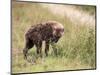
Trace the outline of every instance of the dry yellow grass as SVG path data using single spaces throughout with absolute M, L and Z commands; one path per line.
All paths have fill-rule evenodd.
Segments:
M 88 19 L 92 19 L 91 18 L 90 15 L 83 15 L 87 13 L 83 11 L 82 13 L 80 12 L 82 11 L 76 8 L 72 8 L 66 6 L 66 9 L 64 6 L 65 12 L 63 12 L 61 11 L 60 10 L 60 8 L 56 10 L 54 8 L 55 4 L 54 5 L 49 7 L 49 8 L 45 8 L 43 3 L 35 3 L 19 2 L 15 2 L 15 0 L 12 4 L 12 71 L 13 73 L 32 72 L 39 72 L 52 71 L 67 70 L 86 69 L 95 69 L 96 65 L 95 67 L 95 47 L 96 41 L 95 43 L 95 19 L 96 18 L 92 17 L 93 21 L 91 20 L 91 24 L 89 20 L 88 22 L 87 19 L 88 16 Z M 25 32 L 30 26 L 43 21 L 47 21 L 48 20 L 54 20 L 60 22 L 64 25 L 65 30 L 64 35 L 59 41 L 57 44 L 58 52 L 58 57 L 55 57 L 53 54 L 51 46 L 50 49 L 49 56 L 43 59 L 35 59 L 36 53 L 35 47 L 33 48 L 29 51 L 30 56 L 31 60 L 33 56 L 37 63 L 35 65 L 24 60 L 22 51 L 24 46 L 24 34 Z M 85 16 L 87 16 L 84 20 L 86 20 L 85 23 L 81 22 L 78 18 L 76 20 L 75 14 L 79 15 L 79 13 L 81 13 L 81 18 Z M 58 11 L 59 9 L 60 12 L 59 13 L 66 13 L 66 15 L 61 15 L 52 13 L 53 10 Z M 70 13 L 71 12 L 66 12 L 68 10 L 73 11 Z M 91 27 L 93 23 L 94 26 L 92 27 Z M 74 21 L 77 23 L 76 25 L 74 22 Z M 72 14 L 75 15 L 75 16 L 72 16 Z M 74 10 L 76 11 L 74 14 Z M 59 6 L 58 4 L 57 8 Z M 47 6 L 48 7 L 48 3 Z M 52 12 L 51 10 L 52 8 Z M 83 7 L 84 9 L 84 6 Z M 68 14 L 70 15 L 67 15 Z M 76 21 L 77 20 L 79 21 Z

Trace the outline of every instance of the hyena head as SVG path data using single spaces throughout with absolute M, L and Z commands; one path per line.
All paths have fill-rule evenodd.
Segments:
M 64 32 L 64 28 L 62 24 L 58 23 L 56 23 L 55 25 L 54 23 L 53 30 L 53 40 L 56 42 L 63 36 Z

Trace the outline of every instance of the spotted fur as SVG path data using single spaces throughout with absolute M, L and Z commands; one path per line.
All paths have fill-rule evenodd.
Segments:
M 25 41 L 26 39 L 25 48 L 23 50 L 24 58 L 27 59 L 27 53 L 29 49 L 30 49 L 35 45 L 37 49 L 36 52 L 37 50 L 37 54 L 40 54 L 42 56 L 41 52 L 42 48 L 42 42 L 45 41 L 45 52 L 46 56 L 48 56 L 49 46 L 50 43 L 57 43 L 59 39 L 60 39 L 64 32 L 64 28 L 62 24 L 55 21 L 46 21 L 48 22 L 44 22 L 36 25 L 31 26 L 29 30 L 25 33 Z

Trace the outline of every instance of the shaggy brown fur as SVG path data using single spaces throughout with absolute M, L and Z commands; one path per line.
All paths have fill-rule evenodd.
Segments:
M 29 30 L 26 32 L 25 37 L 26 42 L 25 47 L 23 50 L 24 58 L 27 59 L 27 54 L 28 50 L 34 46 L 35 45 L 37 49 L 36 52 L 37 50 L 37 54 L 43 55 L 41 54 L 42 48 L 42 42 L 45 41 L 45 53 L 47 57 L 48 55 L 49 47 L 49 43 L 57 43 L 57 42 L 61 36 L 62 36 L 64 32 L 64 28 L 63 25 L 55 21 L 46 21 L 48 22 L 41 23 L 34 26 L 31 26 Z

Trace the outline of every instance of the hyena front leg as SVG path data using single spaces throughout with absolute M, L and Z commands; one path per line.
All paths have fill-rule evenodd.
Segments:
M 41 57 L 42 57 L 42 42 L 38 42 L 36 45 L 37 50 L 35 51 L 37 51 L 37 55 Z
M 56 43 L 51 43 L 51 45 L 53 49 L 55 55 L 57 56 L 58 54 L 57 47 Z

